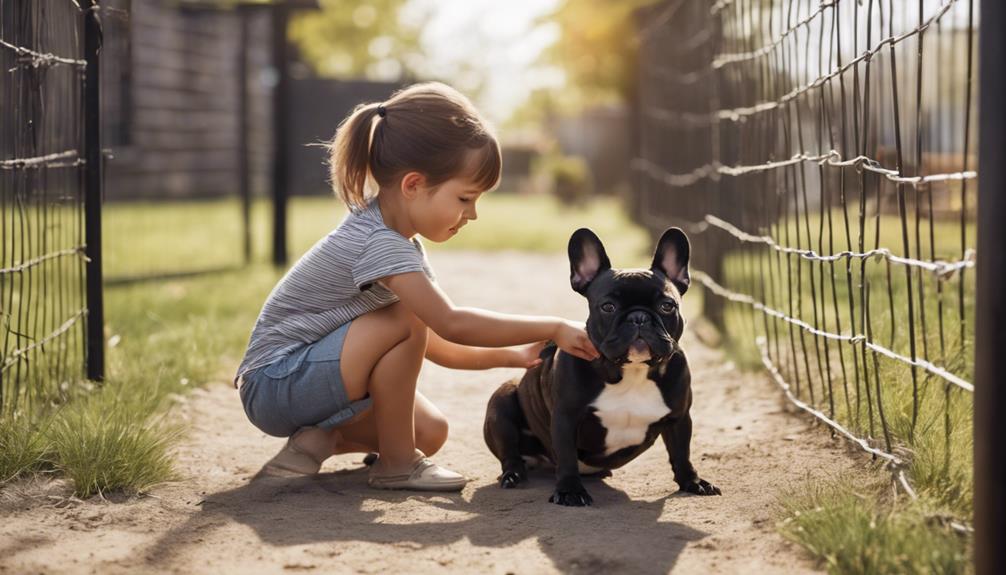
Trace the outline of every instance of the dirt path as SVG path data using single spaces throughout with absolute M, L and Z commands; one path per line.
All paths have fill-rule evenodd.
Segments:
M 157 488 L 147 497 L 113 501 L 67 499 L 65 483 L 53 481 L 10 487 L 0 494 L 0 572 L 22 573 L 255 572 L 368 572 L 577 573 L 581 572 L 682 573 L 793 573 L 814 571 L 812 562 L 773 531 L 772 504 L 786 484 L 848 467 L 852 462 L 826 433 L 787 413 L 777 391 L 765 377 L 742 375 L 716 353 L 689 337 L 685 344 L 693 370 L 694 418 L 693 461 L 702 476 L 723 489 L 722 498 L 676 495 L 664 449 L 659 444 L 607 480 L 587 482 L 596 504 L 590 508 L 561 508 L 546 502 L 552 488 L 551 476 L 539 470 L 527 488 L 504 491 L 496 487 L 497 463 L 482 442 L 481 429 L 486 401 L 497 384 L 520 371 L 456 372 L 428 364 L 419 386 L 446 414 L 452 423 L 451 438 L 436 460 L 474 479 L 460 495 L 421 495 L 369 490 L 359 456 L 339 456 L 329 461 L 318 478 L 250 480 L 283 441 L 260 434 L 245 420 L 236 392 L 221 380 L 191 393 L 174 413 L 191 423 L 192 432 L 177 457 L 184 480 Z M 442 285 L 457 303 L 508 311 L 585 317 L 585 301 L 567 287 L 568 263 L 561 257 L 435 253 L 431 258 Z

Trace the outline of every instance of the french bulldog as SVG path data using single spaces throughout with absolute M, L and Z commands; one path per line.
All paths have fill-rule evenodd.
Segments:
M 658 242 L 650 269 L 613 269 L 600 239 L 586 227 L 573 233 L 568 244 L 572 289 L 586 297 L 590 306 L 586 330 L 601 357 L 590 362 L 566 353 L 551 344 L 541 352 L 542 364 L 527 370 L 521 379 L 504 382 L 489 400 L 484 426 L 484 438 L 491 451 L 501 462 L 500 487 L 513 488 L 527 480 L 527 462 L 543 461 L 556 466 L 557 483 L 549 502 L 567 506 L 592 505 L 592 499 L 581 481 L 581 474 L 606 476 L 639 456 L 661 436 L 668 452 L 675 482 L 684 491 L 700 495 L 721 495 L 721 490 L 698 476 L 689 458 L 692 423 L 689 412 L 692 401 L 689 366 L 679 343 L 685 324 L 680 308 L 682 297 L 689 287 L 689 240 L 679 228 L 666 229 Z

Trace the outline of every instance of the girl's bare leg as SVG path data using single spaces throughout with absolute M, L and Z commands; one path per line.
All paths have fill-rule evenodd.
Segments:
M 414 419 L 415 423 L 415 446 L 426 455 L 432 455 L 438 451 L 446 441 L 448 434 L 448 424 L 446 419 L 437 407 L 420 393 L 416 392 Z M 373 410 L 368 410 L 352 421 L 332 430 L 335 454 L 354 453 L 366 453 L 378 451 L 378 432 Z
M 341 367 L 344 385 L 350 400 L 359 400 L 369 393 L 373 400 L 372 416 L 377 434 L 377 448 L 385 468 L 391 470 L 408 467 L 414 460 L 416 444 L 414 416 L 416 384 L 426 349 L 427 327 L 399 302 L 357 318 L 349 327 L 343 349 Z
M 399 303 L 356 318 L 348 330 L 341 365 L 343 380 L 350 400 L 355 401 L 370 393 L 375 405 L 349 422 L 331 430 L 304 428 L 295 438 L 296 446 L 322 461 L 332 454 L 379 451 L 388 468 L 406 465 L 414 459 L 416 447 L 429 456 L 438 451 L 447 439 L 448 421 L 435 405 L 414 389 L 425 351 L 426 327 Z M 381 432 L 379 412 L 384 414 L 387 427 Z M 383 452 L 380 439 L 383 435 L 386 439 Z M 406 410 L 413 412 L 410 419 Z

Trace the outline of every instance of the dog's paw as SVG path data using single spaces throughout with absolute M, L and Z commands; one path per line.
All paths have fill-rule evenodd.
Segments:
M 681 487 L 681 490 L 698 495 L 722 495 L 721 490 L 708 482 L 702 479 L 697 478 L 697 479 Z
M 500 487 L 506 489 L 516 488 L 520 483 L 527 481 L 527 477 L 526 472 L 514 471 L 506 471 L 499 477 Z
M 549 498 L 549 502 L 565 506 L 575 506 L 579 507 L 592 505 L 592 497 L 581 485 L 580 487 L 567 490 L 557 488 Z

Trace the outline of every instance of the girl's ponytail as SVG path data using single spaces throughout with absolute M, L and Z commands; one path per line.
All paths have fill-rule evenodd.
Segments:
M 407 172 L 416 171 L 424 175 L 428 186 L 437 186 L 454 177 L 466 177 L 473 186 L 485 192 L 498 184 L 502 163 L 499 145 L 491 128 L 467 98 L 452 88 L 441 83 L 431 82 L 411 86 L 394 94 L 386 102 L 359 105 L 339 126 L 335 137 L 329 146 L 330 177 L 338 195 L 352 211 L 364 209 L 369 201 L 368 184 L 372 179 L 379 189 L 393 188 Z
M 367 205 L 366 189 L 370 172 L 370 150 L 374 124 L 374 119 L 377 115 L 379 103 L 359 104 L 350 116 L 340 123 L 335 138 L 330 147 L 330 177 L 336 188 L 338 195 L 350 209 L 362 209 Z

